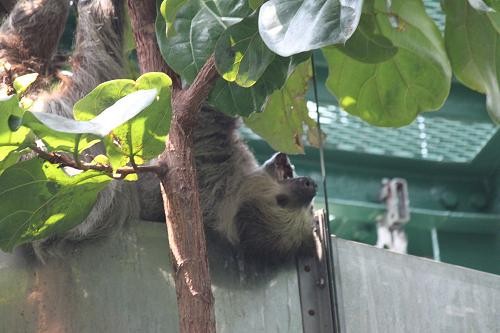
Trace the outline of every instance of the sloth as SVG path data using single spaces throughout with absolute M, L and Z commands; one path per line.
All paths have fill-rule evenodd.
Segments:
M 206 230 L 242 250 L 245 257 L 281 259 L 305 250 L 309 251 L 314 246 L 312 200 L 316 193 L 316 184 L 309 177 L 294 177 L 293 167 L 285 154 L 277 153 L 261 166 L 238 134 L 239 120 L 205 105 L 200 110 L 194 134 L 194 147 L 201 204 Z M 58 89 L 47 92 L 47 86 L 33 87 L 31 94 L 36 101 L 34 107 L 35 111 L 54 113 L 72 118 L 72 105 L 100 83 L 109 80 L 123 77 L 121 5 L 119 0 L 80 0 L 77 5 L 78 17 L 74 51 L 71 58 L 72 75 L 64 78 Z M 107 235 L 119 229 L 128 221 L 141 219 L 161 221 L 165 219 L 158 178 L 154 175 L 145 175 L 135 184 L 115 180 L 98 195 L 95 205 L 85 220 L 81 224 L 64 234 L 32 243 L 35 253 L 42 261 L 54 254 L 62 244 Z M 46 41 L 37 47 L 30 43 L 40 35 L 55 34 L 58 40 L 63 28 L 68 9 L 67 1 L 53 0 L 26 0 L 18 2 L 0 29 L 0 60 L 19 75 L 35 70 L 48 72 L 55 69 L 50 65 L 54 51 L 48 52 L 50 41 Z M 4 68 L 3 79 L 8 76 Z
M 282 153 L 276 153 L 260 167 L 238 132 L 239 120 L 204 106 L 199 113 L 197 125 L 194 131 L 194 151 L 204 223 L 209 231 L 213 231 L 231 244 L 239 247 L 247 257 L 278 259 L 286 257 L 303 250 L 308 251 L 313 245 L 313 219 L 312 200 L 316 193 L 316 183 L 308 177 L 293 177 L 293 168 L 287 156 Z M 142 206 L 142 218 L 149 220 L 160 220 L 164 219 L 159 188 L 154 192 L 146 190 L 155 186 L 151 178 L 139 182 Z M 148 198 L 144 194 L 154 195 Z

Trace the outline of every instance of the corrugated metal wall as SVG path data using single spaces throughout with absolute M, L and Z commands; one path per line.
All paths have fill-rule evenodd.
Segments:
M 0 333 L 43 332 L 57 333 L 160 332 L 177 332 L 177 318 L 175 293 L 169 259 L 164 225 L 144 222 L 111 239 L 96 241 L 73 247 L 61 260 L 53 260 L 43 267 L 30 261 L 22 253 L 10 254 L 0 253 Z M 500 332 L 500 276 L 462 268 L 416 257 L 396 254 L 361 244 L 333 238 L 333 256 L 341 332 L 427 332 Z M 213 244 L 210 248 L 213 288 L 215 297 L 218 332 L 302 332 L 302 319 L 296 266 L 290 262 L 274 269 L 249 265 L 242 268 L 227 249 Z

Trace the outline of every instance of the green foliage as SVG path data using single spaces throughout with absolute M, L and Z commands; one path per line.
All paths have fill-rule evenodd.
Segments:
M 426 14 L 421 2 L 417 0 L 393 0 L 391 11 L 388 11 L 385 0 L 375 0 L 373 8 L 364 14 L 362 20 L 369 20 L 369 23 L 362 22 L 363 32 L 369 31 L 369 35 L 382 37 L 386 40 L 385 47 L 377 47 L 376 58 L 361 62 L 366 56 L 365 49 L 356 43 L 346 44 L 342 51 L 336 48 L 330 47 L 323 49 L 329 68 L 329 76 L 327 80 L 327 86 L 338 99 L 340 104 L 346 111 L 359 117 L 372 124 L 380 126 L 401 126 L 411 123 L 421 111 L 437 110 L 444 102 L 449 93 L 451 76 L 451 70 L 440 33 L 434 23 Z M 355 57 L 345 55 L 352 53 L 359 55 Z M 383 51 L 392 44 L 388 52 Z M 393 26 L 393 21 L 397 21 L 397 26 Z
M 123 123 L 128 123 L 124 126 L 133 126 L 134 122 L 127 122 L 154 102 L 158 93 L 157 89 L 139 90 L 131 93 L 121 98 L 109 107 L 95 116 L 88 114 L 92 111 L 96 110 L 109 100 L 110 95 L 102 92 L 98 86 L 97 92 L 93 91 L 83 99 L 79 103 L 83 104 L 84 111 L 75 113 L 76 119 L 90 119 L 88 120 L 80 121 L 63 117 L 58 115 L 39 112 L 26 112 L 23 124 L 33 130 L 52 151 L 58 151 L 81 152 L 99 141 L 99 138 L 109 136 L 111 131 Z M 75 106 L 75 110 L 78 110 L 78 103 Z
M 264 2 L 266 0 L 248 0 L 249 6 L 251 9 L 255 10 L 259 8 Z
M 10 152 L 1 160 L 0 161 L 0 175 L 9 167 L 19 162 L 19 160 L 21 156 L 21 152 L 16 150 L 14 150 Z
M 24 144 L 30 137 L 30 130 L 24 127 L 19 127 L 18 125 L 23 115 L 23 111 L 19 106 L 19 101 L 16 95 L 9 96 L 4 96 L 0 97 L 0 174 L 4 168 L 10 164 L 10 162 L 2 162 L 8 158 L 11 162 L 12 160 L 13 153 L 22 149 Z
M 247 1 L 224 0 L 212 1 L 191 0 L 185 1 L 163 0 L 156 23 L 159 45 L 163 55 L 169 65 L 188 83 L 192 81 L 209 56 L 214 52 L 218 71 L 223 78 L 218 80 L 208 99 L 209 104 L 228 114 L 247 116 L 253 112 L 261 112 L 268 97 L 276 90 L 282 87 L 297 62 L 290 57 L 286 58 L 275 55 L 264 44 L 259 34 L 256 13 L 252 13 Z
M 169 130 L 171 116 L 170 91 L 171 81 L 169 77 L 162 73 L 148 73 L 143 75 L 136 80 L 115 80 L 106 82 L 100 85 L 80 101 L 75 104 L 74 108 L 75 118 L 79 120 L 97 119 L 102 115 L 101 111 L 105 108 L 122 99 L 132 96 L 142 91 L 146 92 L 152 89 L 157 90 L 157 97 L 152 101 L 146 100 L 140 95 L 137 101 L 142 108 L 135 110 L 144 112 L 135 112 L 128 100 L 124 107 L 113 111 L 112 119 L 119 119 L 118 112 L 122 112 L 134 116 L 131 120 L 117 126 L 110 126 L 110 119 L 104 118 L 102 124 L 107 129 L 112 127 L 113 131 L 104 137 L 104 142 L 108 156 L 114 169 L 121 167 L 132 161 L 137 164 L 141 164 L 163 152 L 166 136 Z
M 28 74 L 21 76 L 18 77 L 14 80 L 13 85 L 15 90 L 18 95 L 23 94 L 29 87 L 32 83 L 34 83 L 38 76 L 38 74 L 36 73 L 30 73 L 32 74 Z
M 91 147 L 101 140 L 96 135 L 88 134 L 82 134 L 87 126 L 80 126 L 79 122 L 55 115 L 47 114 L 41 115 L 35 112 L 25 112 L 23 119 L 24 128 L 28 128 L 32 130 L 39 139 L 41 139 L 45 146 L 51 151 L 58 151 L 73 152 L 76 150 L 80 153 L 84 150 Z M 76 130 L 80 129 L 81 133 L 70 133 L 57 131 L 64 128 L 67 128 L 72 128 Z M 55 125 L 55 129 L 48 127 Z M 42 117 L 41 119 L 37 117 Z
M 310 60 L 297 66 L 287 82 L 281 89 L 275 91 L 270 97 L 263 112 L 261 113 L 255 113 L 245 119 L 245 124 L 264 139 L 271 144 L 272 148 L 279 151 L 291 154 L 304 153 L 304 146 L 302 140 L 304 129 L 304 125 L 308 127 L 309 142 L 313 144 L 317 144 L 317 127 L 315 122 L 309 117 L 305 97 L 308 87 L 309 80 L 312 76 L 311 65 Z
M 243 87 L 249 87 L 253 86 L 266 70 L 270 63 L 274 60 L 275 54 L 268 49 L 260 37 L 257 27 L 257 16 L 253 15 L 230 27 L 222 33 L 216 44 L 215 51 L 216 66 L 218 71 L 226 81 L 234 82 Z
M 488 112 L 494 121 L 500 124 L 500 88 L 499 84 L 500 74 L 500 32 L 498 28 L 500 20 L 500 12 L 482 12 L 475 10 L 464 0 L 456 0 L 452 1 L 445 1 L 446 21 L 445 37 L 446 47 L 456 77 L 469 88 L 486 94 L 486 103 Z M 495 5 L 500 6 L 497 1 Z
M 10 251 L 17 245 L 63 232 L 70 229 L 82 221 L 89 213 L 94 203 L 96 195 L 109 182 L 110 178 L 97 172 L 91 171 L 84 172 L 71 178 L 59 167 L 38 159 L 34 159 L 16 164 L 7 169 L 0 177 L 0 239 L 0 250 Z
M 266 69 L 258 82 L 249 88 L 245 88 L 233 83 L 220 79 L 216 83 L 209 96 L 208 103 L 212 105 L 217 109 L 232 115 L 248 116 L 253 112 L 261 112 L 264 106 L 268 96 L 276 90 L 281 88 L 285 82 L 288 76 L 289 70 L 295 66 L 294 59 L 281 57 L 276 55 L 273 60 Z
M 373 64 L 383 62 L 392 58 L 397 53 L 398 49 L 392 42 L 390 39 L 377 32 L 377 24 L 375 15 L 372 13 L 363 13 L 358 27 L 350 39 L 343 45 L 338 46 L 338 50 L 345 54 L 347 56 L 360 62 Z
M 160 8 L 163 22 L 157 22 L 157 28 L 163 26 L 163 30 L 157 31 L 162 53 L 168 65 L 185 80 L 189 83 L 193 81 L 196 75 L 208 58 L 213 52 L 217 41 L 221 34 L 232 25 L 239 22 L 249 15 L 252 11 L 246 0 L 188 0 L 184 2 L 177 0 L 164 0 Z
M 0 248 L 9 252 L 16 245 L 66 231 L 81 222 L 87 216 L 95 201 L 97 195 L 112 178 L 98 171 L 86 171 L 71 177 L 60 167 L 38 159 L 19 162 L 21 153 L 34 145 L 35 136 L 31 134 L 31 129 L 50 152 L 66 152 L 72 154 L 75 162 L 79 163 L 79 154 L 94 144 L 102 140 L 105 144 L 107 156 L 98 155 L 92 163 L 106 166 L 111 164 L 115 169 L 130 162 L 140 164 L 163 151 L 166 137 L 169 129 L 171 113 L 170 100 L 170 78 L 162 73 L 147 73 L 136 81 L 126 80 L 117 80 L 104 83 L 74 105 L 75 120 L 53 114 L 25 111 L 21 108 L 17 94 L 0 98 L 0 213 Z M 35 77 L 19 79 L 15 86 L 19 94 L 23 93 Z M 130 180 L 137 179 L 137 175 L 130 175 L 126 179 Z
M 259 16 L 259 31 L 266 45 L 274 52 L 282 56 L 288 56 L 334 44 L 342 44 L 349 38 L 356 28 L 361 12 L 362 0 L 351 1 L 329 0 L 305 0 L 301 1 L 279 0 L 269 0 L 262 5 Z
M 479 0 L 468 0 L 469 5 L 476 10 L 488 13 L 489 12 L 494 12 L 500 9 L 500 2 L 497 0 L 485 0 L 487 1 Z

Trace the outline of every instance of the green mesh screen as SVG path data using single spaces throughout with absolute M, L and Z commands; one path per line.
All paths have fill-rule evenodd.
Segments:
M 328 134 L 324 148 L 373 154 L 379 155 L 446 162 L 469 162 L 476 156 L 496 132 L 497 127 L 491 123 L 479 122 L 468 122 L 437 117 L 427 118 L 421 115 L 410 125 L 400 128 L 381 128 L 372 126 L 357 118 L 352 116 L 332 105 L 320 106 L 322 130 Z M 315 103 L 309 101 L 308 106 L 311 117 L 315 118 Z

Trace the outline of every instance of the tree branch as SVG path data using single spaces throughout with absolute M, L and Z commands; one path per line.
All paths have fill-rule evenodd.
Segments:
M 201 106 L 206 100 L 213 86 L 218 75 L 215 65 L 215 59 L 213 55 L 211 55 L 200 70 L 192 84 L 187 88 L 173 93 L 172 104 L 174 112 L 173 115 L 179 125 L 185 132 L 190 133 L 196 124 L 197 119 L 196 114 L 200 110 Z
M 142 73 L 155 71 L 164 72 L 172 79 L 173 87 L 173 91 L 182 89 L 180 77 L 166 64 L 160 52 L 156 38 L 154 22 L 157 14 L 155 1 L 146 1 L 128 0 L 128 6 L 130 19 L 136 42 L 136 47 L 139 64 L 140 69 Z
M 152 172 L 158 174 L 166 171 L 158 165 L 124 167 L 118 168 L 114 173 L 111 166 L 107 165 L 87 163 L 75 160 L 64 154 L 53 152 L 47 152 L 40 148 L 34 146 L 30 147 L 39 157 L 53 164 L 57 164 L 63 167 L 70 167 L 75 169 L 84 171 L 91 170 L 99 171 L 109 175 L 111 177 L 117 179 L 122 179 L 131 174 L 148 173 Z
M 179 327 L 181 333 L 201 332 L 212 333 L 216 331 L 214 303 L 208 264 L 208 259 L 194 153 L 193 132 L 197 119 L 196 115 L 209 93 L 217 76 L 214 59 L 210 57 L 190 87 L 182 90 L 180 77 L 172 73 L 161 57 L 155 36 L 151 33 L 155 17 L 152 13 L 151 9 L 155 2 L 154 0 L 143 1 L 129 0 L 129 13 L 132 18 L 141 71 L 165 71 L 173 79 L 172 106 L 173 115 L 165 151 L 159 156 L 158 163 L 160 167 L 165 167 L 168 173 L 159 174 L 165 210 L 171 258 L 176 272 L 175 279 L 179 318 Z M 149 50 L 141 50 L 147 46 Z

